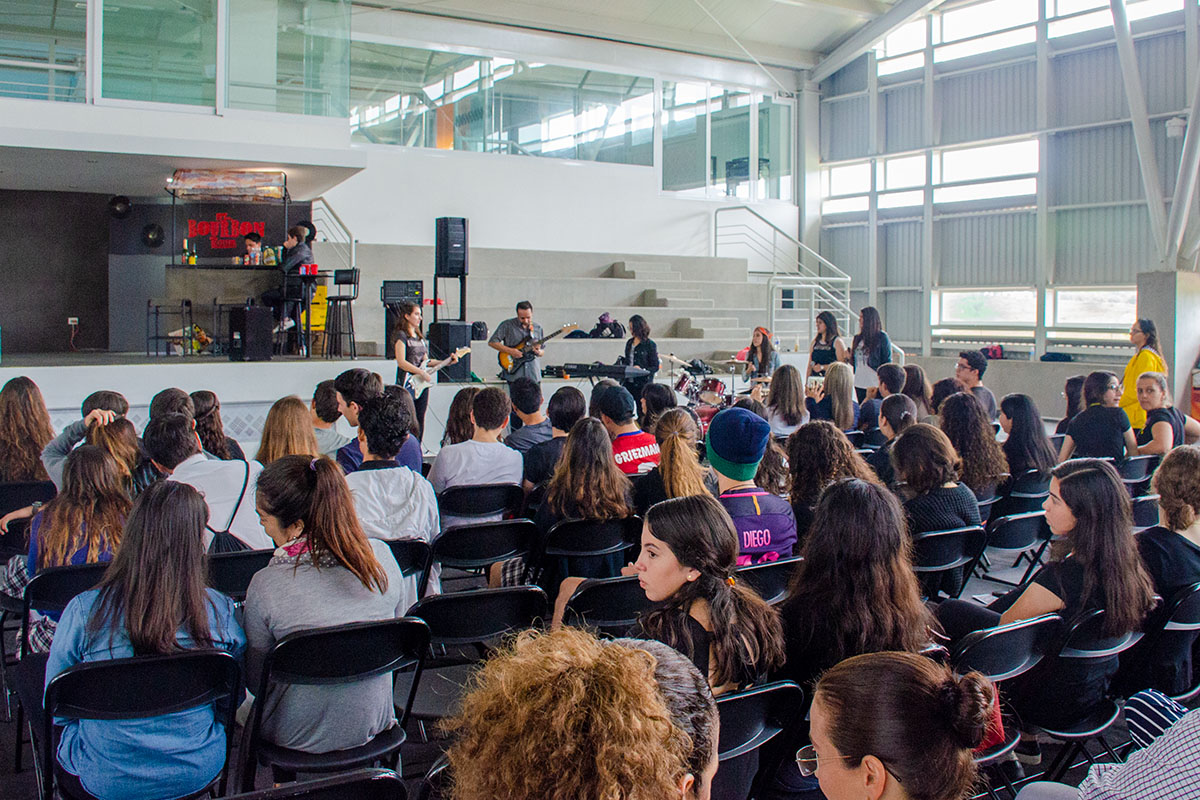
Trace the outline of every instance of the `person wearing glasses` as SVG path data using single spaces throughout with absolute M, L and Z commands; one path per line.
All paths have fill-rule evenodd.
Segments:
M 1068 426 L 1059 457 L 1060 462 L 1073 458 L 1111 458 L 1117 461 L 1138 455 L 1138 445 L 1128 415 L 1120 406 L 1123 385 L 1115 374 L 1105 371 L 1089 373 L 1084 382 L 1083 392 L 1087 407 L 1073 418 Z
M 881 652 L 851 657 L 828 670 L 817 684 L 811 710 L 810 744 L 797 751 L 796 764 L 802 774 L 817 776 L 822 794 L 830 800 L 927 798 L 931 800 L 955 800 L 969 795 L 977 774 L 971 751 L 982 743 L 991 725 L 994 686 L 977 671 L 958 677 L 945 666 L 915 653 Z
M 960 351 L 955 370 L 955 378 L 962 381 L 967 390 L 979 401 L 990 421 L 995 422 L 998 416 L 997 402 L 993 392 L 983 384 L 983 377 L 988 367 L 988 358 L 979 350 Z
M 1148 372 L 1168 374 L 1167 364 L 1162 356 L 1155 323 L 1149 319 L 1137 319 L 1130 328 L 1130 340 L 1136 350 L 1135 354 L 1126 365 L 1122 379 L 1123 391 L 1119 405 L 1126 413 L 1134 430 L 1139 432 L 1146 426 L 1147 412 L 1139 403 L 1137 388 L 1139 377 Z

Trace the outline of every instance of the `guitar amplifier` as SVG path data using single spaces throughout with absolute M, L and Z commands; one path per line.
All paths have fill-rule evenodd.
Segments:
M 441 360 L 457 349 L 471 346 L 472 325 L 468 322 L 453 320 L 442 320 L 428 325 L 428 340 L 429 356 L 431 360 Z M 471 358 L 469 352 L 456 363 L 443 367 L 437 374 L 439 382 L 469 382 L 471 378 Z
M 423 302 L 423 280 L 386 280 L 382 282 L 380 295 L 385 309 L 385 325 L 384 340 L 386 344 L 384 355 L 389 358 L 394 354 L 394 347 L 398 334 L 398 326 L 401 315 L 401 304 L 408 302 L 421 306 Z

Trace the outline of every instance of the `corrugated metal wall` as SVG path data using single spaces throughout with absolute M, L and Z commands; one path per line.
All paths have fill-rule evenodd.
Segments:
M 1115 47 L 1110 40 L 1051 56 L 1047 81 L 1049 110 L 1047 193 L 1051 286 L 1132 285 L 1138 272 L 1158 266 L 1144 203 L 1141 173 Z M 895 339 L 917 341 L 928 320 L 928 299 L 923 292 L 885 291 L 887 287 L 920 286 L 929 270 L 937 286 L 948 288 L 1030 286 L 1037 284 L 1037 225 L 1032 208 L 1004 210 L 1002 200 L 934 209 L 934 264 L 924 263 L 923 221 L 888 221 L 884 211 L 878 223 L 878 264 L 868 264 L 871 229 L 868 225 L 826 228 L 820 239 L 825 255 L 852 275 L 854 304 L 865 305 L 868 274 L 877 268 L 880 291 L 876 300 Z M 954 61 L 938 65 L 934 88 L 935 131 L 924 130 L 924 82 L 879 87 L 878 108 L 882 152 L 873 155 L 868 135 L 870 96 L 821 103 L 821 144 L 823 159 L 843 161 L 923 149 L 937 153 L 939 148 L 1036 133 L 1037 64 L 1034 59 L 1011 61 L 1029 51 L 1012 50 L 995 52 L 996 67 L 978 69 L 982 55 L 956 73 Z M 1135 44 L 1149 111 L 1158 166 L 1165 196 L 1172 195 L 1183 141 L 1166 137 L 1166 117 L 1183 111 L 1187 102 L 1185 37 L 1178 27 L 1180 15 L 1157 17 L 1164 30 L 1139 38 Z M 865 58 L 823 84 L 826 95 L 865 91 Z M 976 208 L 978 213 L 941 215 Z M 1064 46 L 1063 40 L 1053 40 L 1051 48 Z

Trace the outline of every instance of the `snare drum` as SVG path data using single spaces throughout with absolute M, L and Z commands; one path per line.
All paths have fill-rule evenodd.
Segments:
M 701 381 L 699 395 L 701 402 L 720 408 L 724 406 L 726 401 L 726 386 L 723 380 L 719 378 L 711 377 Z
M 689 395 L 693 382 L 691 374 L 685 372 L 679 376 L 674 385 L 674 390 L 680 394 Z

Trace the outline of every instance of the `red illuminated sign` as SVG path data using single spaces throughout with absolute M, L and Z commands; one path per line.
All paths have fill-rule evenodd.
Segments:
M 242 238 L 252 232 L 264 237 L 266 223 L 262 221 L 241 221 L 223 212 L 218 212 L 213 220 L 202 220 L 188 219 L 188 240 L 209 236 L 211 250 L 227 249 L 240 249 L 242 245 Z

